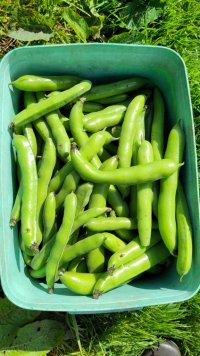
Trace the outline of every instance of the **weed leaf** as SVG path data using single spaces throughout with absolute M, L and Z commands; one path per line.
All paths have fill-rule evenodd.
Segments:
M 15 338 L 17 331 L 16 326 L 12 325 L 0 325 L 0 350 L 2 350 L 6 349 L 11 346 L 12 343 L 14 338 Z
M 30 31 L 25 30 L 21 28 L 20 28 L 17 30 L 9 31 L 8 34 L 9 37 L 22 42 L 27 42 L 44 40 L 44 41 L 48 42 L 53 35 L 54 34 L 49 33 L 45 33 L 42 31 L 38 32 Z
M 7 324 L 12 325 L 16 328 L 17 327 L 23 326 L 27 323 L 29 323 L 35 320 L 41 313 L 40 311 L 34 311 L 22 309 L 11 303 L 8 299 L 4 298 L 0 298 L 0 325 L 5 325 Z
M 76 34 L 79 40 L 86 42 L 87 38 L 89 34 L 89 30 L 88 25 L 84 18 L 70 8 L 67 8 L 63 13 L 63 18 L 74 31 Z
M 42 351 L 50 350 L 59 344 L 63 340 L 64 334 L 64 325 L 57 321 L 51 320 L 41 320 L 28 324 L 22 328 L 18 329 L 16 336 L 12 344 L 12 348 L 16 350 Z
M 31 351 L 16 351 L 12 350 L 10 351 L 6 351 L 0 352 L 0 356 L 46 356 L 49 352 L 49 350 L 45 351 L 37 351 L 39 352 Z

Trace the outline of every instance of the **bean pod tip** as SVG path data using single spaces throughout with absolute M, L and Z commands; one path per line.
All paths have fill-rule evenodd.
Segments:
M 94 299 L 98 299 L 101 295 L 102 293 L 98 290 L 94 290 L 93 293 L 93 297 Z

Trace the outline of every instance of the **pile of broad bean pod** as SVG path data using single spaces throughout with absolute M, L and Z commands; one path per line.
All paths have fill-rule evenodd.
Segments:
M 23 257 L 31 277 L 46 281 L 49 292 L 53 292 L 55 282 L 62 283 L 75 293 L 97 297 L 112 289 L 130 281 L 146 272 L 157 273 L 166 268 L 166 261 L 176 258 L 177 273 L 182 277 L 189 272 L 192 262 L 192 229 L 186 200 L 179 176 L 184 156 L 185 137 L 180 121 L 166 131 L 165 118 L 166 109 L 162 93 L 144 78 L 131 78 L 100 85 L 96 85 L 87 80 L 71 75 L 46 77 L 27 75 L 19 78 L 10 84 L 22 91 L 24 108 L 14 116 L 10 126 L 13 131 L 13 146 L 16 156 L 18 190 L 10 217 L 10 226 L 14 227 L 19 222 L 19 242 Z

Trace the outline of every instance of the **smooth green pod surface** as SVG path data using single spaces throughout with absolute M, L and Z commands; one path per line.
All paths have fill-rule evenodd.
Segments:
M 60 227 L 57 233 L 55 238 L 55 242 L 52 248 L 47 262 L 46 271 L 46 280 L 49 291 L 49 293 L 52 293 L 55 279 L 58 271 L 59 264 L 63 254 L 65 248 L 68 242 L 71 232 L 75 217 L 76 209 L 76 205 L 77 199 L 75 194 L 71 193 L 66 196 L 64 204 L 64 212 L 62 222 Z
M 119 168 L 114 171 L 101 171 L 96 169 L 85 159 L 76 146 L 73 146 L 71 154 L 72 162 L 74 168 L 82 178 L 88 181 L 96 183 L 105 183 L 116 184 L 118 185 L 123 184 L 130 185 L 143 183 L 149 181 L 153 181 L 161 179 L 169 176 L 176 171 L 182 165 L 176 163 L 170 159 L 163 159 L 163 160 L 136 166 L 125 168 Z
M 30 75 L 25 75 L 18 78 L 14 81 L 10 83 L 11 85 L 20 90 L 27 91 L 35 92 L 42 91 L 50 91 L 61 90 L 65 90 L 71 87 L 81 81 L 81 78 L 71 75 L 46 76 Z
M 152 209 L 153 193 L 152 182 L 148 182 L 137 185 L 137 214 L 138 230 L 140 241 L 142 246 L 147 246 L 150 244 L 152 229 Z M 138 163 L 143 164 L 153 162 L 153 152 L 151 144 L 149 141 L 143 140 L 139 148 L 138 153 Z
M 37 189 L 38 185 L 36 164 L 34 156 L 30 145 L 28 141 L 24 136 L 20 135 L 14 135 L 13 140 L 13 144 L 15 148 L 17 153 L 17 157 L 20 168 L 21 173 L 22 189 L 22 194 L 21 217 L 21 232 L 22 238 L 26 246 L 32 250 L 37 250 L 38 246 L 37 244 L 36 229 L 37 202 Z
M 158 219 L 159 229 L 163 240 L 165 244 L 169 250 L 172 254 L 176 253 L 177 243 L 177 232 L 175 212 L 176 208 L 176 194 L 178 183 L 179 173 L 179 169 L 171 175 L 172 176 L 167 177 L 160 182 L 160 191 L 158 201 Z M 164 157 L 168 159 L 173 159 L 177 163 L 182 162 L 185 143 L 185 138 L 184 133 L 179 123 L 177 123 L 170 131 L 168 138 L 167 145 Z
M 106 238 L 103 233 L 99 233 L 87 237 L 77 242 L 73 245 L 69 246 L 67 246 L 63 253 L 62 257 L 59 264 L 60 268 L 64 266 L 68 262 L 72 261 L 76 257 L 84 255 L 102 245 L 104 241 Z
M 80 273 L 71 271 L 67 271 L 65 272 L 60 274 L 60 281 L 70 290 L 77 294 L 84 295 L 91 295 L 93 291 L 94 286 L 97 281 L 101 276 L 103 274 L 99 273 Z
M 180 277 L 180 280 L 190 271 L 192 264 L 193 242 L 192 239 L 192 226 L 190 217 L 189 210 L 185 195 L 180 181 L 177 189 L 176 206 L 176 210 L 177 232 L 178 245 L 177 266 L 177 271 Z
M 105 84 L 93 86 L 89 93 L 83 96 L 89 101 L 90 100 L 94 100 L 101 99 L 109 97 L 139 89 L 140 88 L 147 84 L 149 82 L 144 78 L 140 78 L 134 77 L 132 78 L 126 79 L 107 84 Z
M 59 94 L 52 97 L 48 97 L 48 98 L 40 102 L 33 104 L 29 107 L 23 110 L 16 115 L 14 117 L 12 122 L 10 126 L 13 127 L 17 128 L 35 120 L 36 120 L 42 116 L 47 114 L 53 111 L 58 109 L 83 94 L 91 88 L 91 82 L 87 81 L 79 83 L 71 88 L 59 93 Z
M 112 275 L 113 270 L 117 268 L 123 264 L 125 264 L 132 260 L 136 259 L 137 257 L 141 255 L 145 252 L 151 247 L 161 240 L 161 236 L 158 230 L 152 230 L 152 233 L 150 245 L 145 247 L 141 245 L 139 237 L 136 238 L 131 241 L 123 247 L 118 251 L 115 252 L 110 258 L 108 262 L 108 270 Z
M 128 263 L 125 264 L 115 270 L 112 275 L 105 273 L 97 282 L 94 287 L 93 294 L 93 298 L 97 298 L 102 294 L 121 285 L 130 281 L 135 277 L 146 271 L 152 267 L 166 260 L 169 255 L 169 252 L 162 242 L 160 242 L 154 246 L 137 258 Z

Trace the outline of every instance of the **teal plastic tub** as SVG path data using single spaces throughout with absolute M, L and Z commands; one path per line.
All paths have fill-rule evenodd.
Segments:
M 172 50 L 164 47 L 135 45 L 115 44 L 72 44 L 68 45 L 59 45 L 24 47 L 12 50 L 4 57 L 0 65 L 0 167 L 0 187 L 1 191 L 0 206 L 0 245 L 1 281 L 4 293 L 13 303 L 23 308 L 54 311 L 65 311 L 71 313 L 96 313 L 126 311 L 153 305 L 178 302 L 191 298 L 198 291 L 200 283 L 200 225 L 197 160 L 196 156 L 194 128 L 189 88 L 185 65 L 179 54 Z M 168 123 L 170 127 L 181 119 L 185 130 L 186 138 L 185 164 L 182 170 L 183 182 L 191 215 L 193 229 L 194 245 L 193 264 L 190 272 L 180 283 L 174 263 L 164 274 L 156 277 L 140 279 L 131 284 L 124 285 L 103 295 L 97 300 L 90 297 L 76 295 L 60 284 L 55 284 L 55 290 L 53 295 L 48 294 L 46 285 L 31 279 L 27 273 L 18 243 L 18 230 L 9 228 L 9 218 L 16 190 L 16 176 L 11 143 L 11 137 L 8 126 L 14 115 L 19 109 L 19 97 L 20 93 L 9 86 L 11 81 L 24 74 L 62 74 L 64 73 L 75 74 L 99 82 L 116 80 L 133 76 L 141 76 L 149 78 L 162 92 L 166 102 Z

